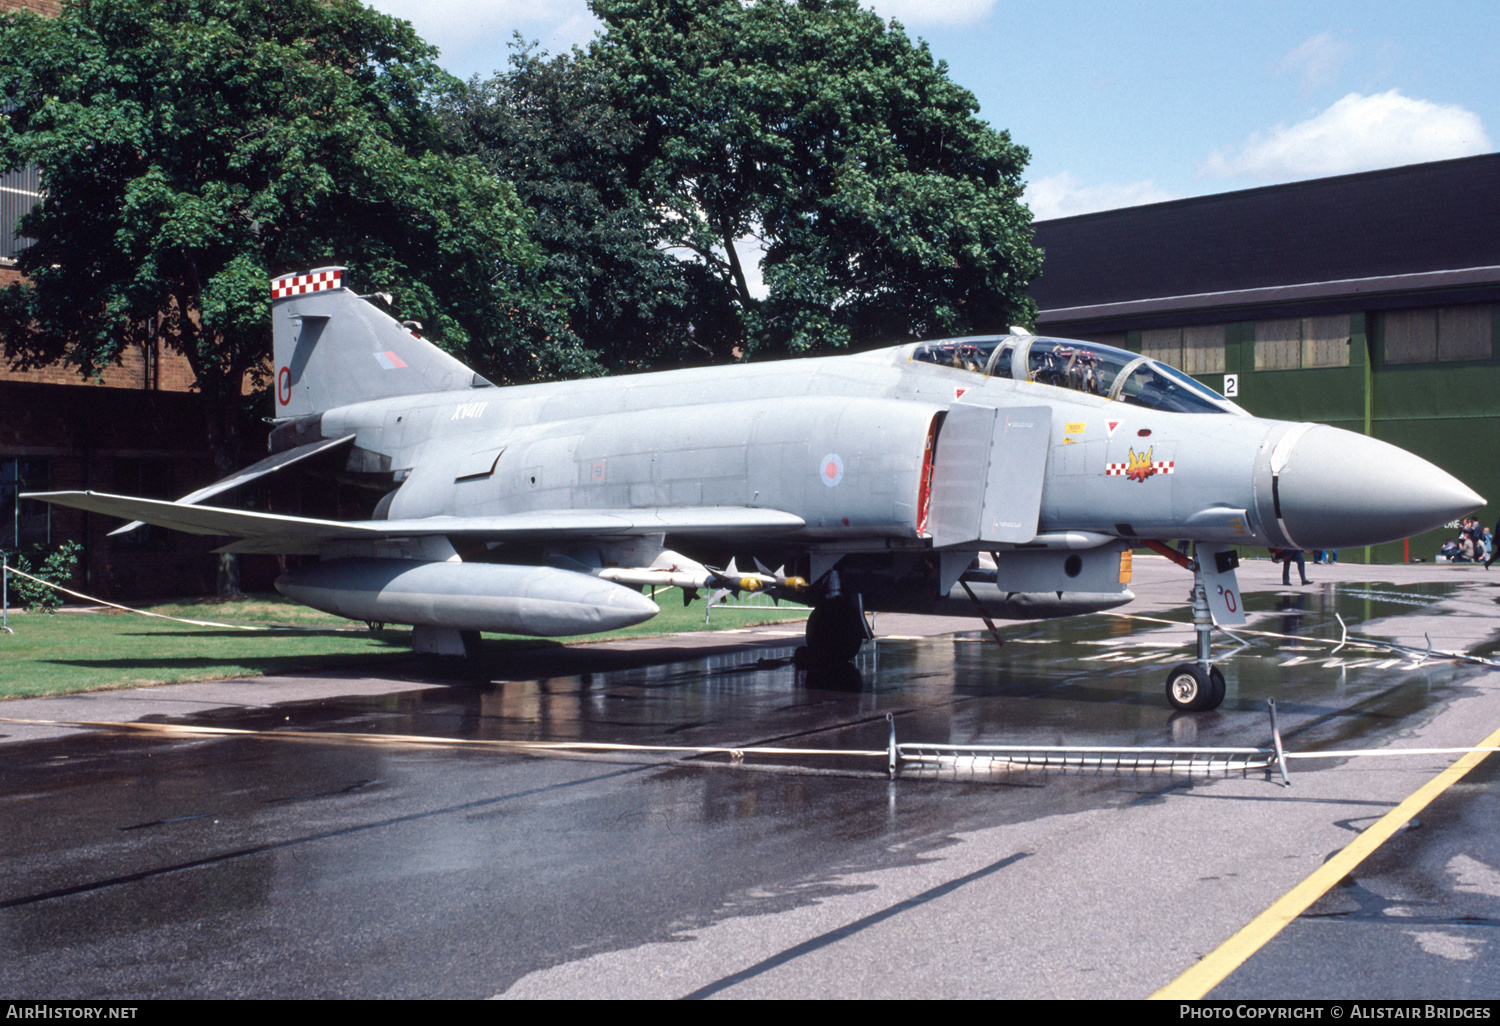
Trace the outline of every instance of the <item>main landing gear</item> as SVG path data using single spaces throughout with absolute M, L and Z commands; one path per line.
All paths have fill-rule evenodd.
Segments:
M 808 658 L 819 663 L 844 663 L 854 658 L 864 641 L 871 637 L 859 597 L 838 591 L 837 571 L 830 572 L 830 591 L 823 599 L 815 604 L 806 624 L 806 645 Z

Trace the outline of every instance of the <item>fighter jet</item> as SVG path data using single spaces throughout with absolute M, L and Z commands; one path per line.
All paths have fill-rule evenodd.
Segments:
M 1390 541 L 1431 529 L 1483 505 L 1483 498 L 1441 469 L 1390 444 L 1328 426 L 1257 418 L 1179 370 L 1147 357 L 1090 342 L 1035 336 L 1027 332 L 923 342 L 853 354 L 499 388 L 345 285 L 345 268 L 331 266 L 271 281 L 276 413 L 266 460 L 173 503 L 86 491 L 41 493 L 29 497 L 187 532 L 234 539 L 218 551 L 317 555 L 275 582 L 279 591 L 311 607 L 356 619 L 412 625 L 416 650 L 457 655 L 474 649 L 483 630 L 545 637 L 605 631 L 647 620 L 659 611 L 646 588 L 765 593 L 811 606 L 805 640 L 812 659 L 848 661 L 869 635 L 866 613 L 888 609 L 1025 620 L 1095 612 L 1128 603 L 1132 550 L 1156 547 L 1192 572 L 1199 658 L 1171 670 L 1166 695 L 1178 709 L 1211 709 L 1224 699 L 1223 676 L 1210 657 L 1209 630 L 1242 621 L 1234 547 L 1343 548 Z M 370 519 L 350 522 L 213 507 L 205 499 L 318 456 L 341 460 L 343 470 L 385 490 Z M 1195 558 L 1180 555 L 1167 541 L 1196 542 Z M 755 560 L 756 571 L 744 572 L 728 556 Z

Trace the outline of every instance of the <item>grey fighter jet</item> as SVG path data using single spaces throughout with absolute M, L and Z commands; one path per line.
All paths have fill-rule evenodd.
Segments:
M 1223 699 L 1223 677 L 1209 658 L 1209 629 L 1241 621 L 1234 546 L 1341 548 L 1396 540 L 1437 526 L 1484 504 L 1480 496 L 1435 465 L 1386 443 L 1323 425 L 1258 419 L 1177 369 L 1113 347 L 1025 333 L 915 343 L 858 354 L 498 388 L 344 285 L 344 268 L 325 268 L 272 281 L 276 419 L 267 460 L 174 503 L 81 491 L 30 497 L 183 531 L 236 539 L 220 551 L 315 554 L 320 558 L 279 578 L 277 588 L 303 604 L 356 619 L 413 625 L 417 650 L 461 655 L 485 631 L 551 636 L 609 630 L 643 621 L 659 612 L 646 587 L 764 592 L 812 606 L 805 637 L 813 659 L 849 660 L 868 635 L 865 612 L 893 610 L 1037 619 L 1105 610 L 1128 602 L 1132 549 L 1147 545 L 1175 557 L 1193 574 L 1199 657 L 1168 675 L 1168 699 L 1181 709 L 1213 708 Z M 213 495 L 336 449 L 345 469 L 385 488 L 370 520 L 344 522 L 213 507 Z M 1167 539 L 1196 542 L 1196 559 L 1180 558 Z M 723 556 L 754 557 L 754 573 Z

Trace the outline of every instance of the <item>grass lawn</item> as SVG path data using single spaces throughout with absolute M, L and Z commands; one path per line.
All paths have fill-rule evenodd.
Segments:
M 239 601 L 159 604 L 148 607 L 152 612 L 219 623 L 293 627 L 267 632 L 191 625 L 128 613 L 10 613 L 13 635 L 0 632 L 0 698 L 227 678 L 333 667 L 369 673 L 393 670 L 412 659 L 408 628 L 395 627 L 371 634 L 365 625 L 298 606 L 278 595 L 253 595 Z M 606 634 L 542 641 L 486 634 L 486 655 L 500 655 L 508 647 L 704 630 L 704 603 L 700 600 L 685 608 L 676 589 L 660 589 L 657 598 L 663 612 L 646 623 Z M 788 605 L 777 608 L 738 609 L 715 607 L 708 629 L 719 630 L 806 617 L 806 608 Z

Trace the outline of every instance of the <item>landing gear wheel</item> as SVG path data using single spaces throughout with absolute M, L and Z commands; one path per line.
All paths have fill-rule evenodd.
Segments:
M 858 604 L 851 596 L 841 595 L 816 605 L 809 616 L 806 628 L 806 641 L 810 656 L 819 662 L 840 663 L 849 661 L 856 655 L 868 634 Z
M 1173 707 L 1182 711 L 1204 711 L 1216 708 L 1223 701 L 1225 690 L 1222 674 L 1215 668 L 1206 674 L 1198 663 L 1183 663 L 1173 668 L 1167 676 L 1166 687 L 1167 698 Z
M 1227 685 L 1223 674 L 1216 666 L 1210 669 L 1210 682 L 1212 689 L 1211 703 L 1204 708 L 1208 710 L 1217 709 L 1223 702 L 1226 696 Z

